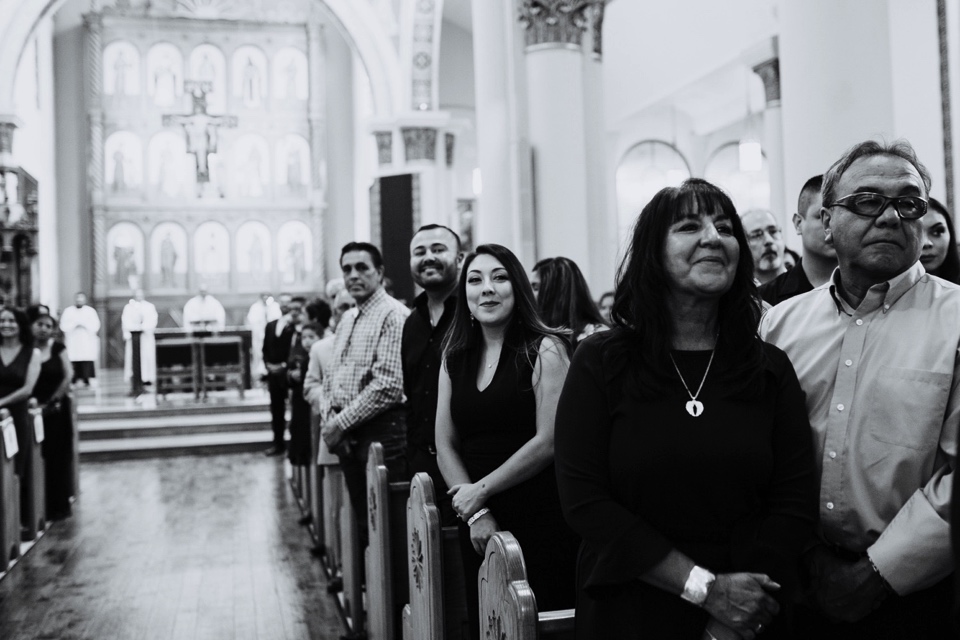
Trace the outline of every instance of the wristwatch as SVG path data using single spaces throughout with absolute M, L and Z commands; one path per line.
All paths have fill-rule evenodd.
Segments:
M 699 607 L 703 606 L 715 581 L 716 577 L 713 573 L 706 569 L 695 565 L 691 570 L 685 582 L 681 598 Z

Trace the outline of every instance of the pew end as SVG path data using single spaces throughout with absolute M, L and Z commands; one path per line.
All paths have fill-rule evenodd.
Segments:
M 2 451 L 0 451 L 0 572 L 6 571 L 13 560 L 20 558 L 21 526 L 20 482 L 15 472 L 14 457 L 19 446 L 12 417 L 7 409 L 0 409 L 0 429 L 2 429 Z
M 535 596 L 529 584 L 522 551 L 516 538 L 510 532 L 502 531 L 494 534 L 487 543 L 484 559 L 477 579 L 479 587 L 481 636 L 497 638 L 501 640 L 534 640 L 538 638 L 564 639 L 573 637 L 575 614 L 573 609 L 539 612 Z

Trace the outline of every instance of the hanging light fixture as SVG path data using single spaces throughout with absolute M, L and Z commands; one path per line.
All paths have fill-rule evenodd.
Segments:
M 759 172 L 762 168 L 762 150 L 761 145 L 755 130 L 753 114 L 751 107 L 749 87 L 749 76 L 750 72 L 748 70 L 747 75 L 746 90 L 745 95 L 746 99 L 747 113 L 745 124 L 745 130 L 738 144 L 739 158 L 739 168 L 741 172 Z

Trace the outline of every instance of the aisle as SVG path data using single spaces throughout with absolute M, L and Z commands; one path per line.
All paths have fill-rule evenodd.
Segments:
M 258 453 L 85 464 L 81 477 L 82 496 L 71 519 L 53 524 L 41 541 L 0 584 L 0 635 L 4 640 L 51 639 L 63 640 L 152 639 L 160 640 L 257 639 L 329 639 L 339 637 L 343 630 L 332 598 L 327 594 L 321 565 L 309 555 L 310 537 L 297 522 L 299 513 L 279 460 Z

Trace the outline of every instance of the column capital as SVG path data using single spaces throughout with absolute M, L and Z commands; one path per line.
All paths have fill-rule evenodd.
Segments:
M 420 160 L 435 162 L 436 160 L 437 129 L 433 127 L 401 127 L 401 133 L 403 137 L 405 153 L 405 160 L 408 162 Z
M 781 101 L 781 95 L 779 65 L 779 57 L 774 57 L 753 66 L 752 70 L 760 77 L 763 82 L 765 93 L 766 104 L 767 108 L 776 107 L 780 105 Z
M 16 116 L 0 114 L 0 164 L 5 164 L 12 158 L 13 150 L 13 143 L 14 131 L 20 126 L 21 122 Z
M 588 0 L 588 6 L 585 13 L 588 22 L 587 27 L 590 31 L 592 43 L 591 48 L 594 56 L 599 60 L 602 56 L 602 28 L 605 8 L 606 4 L 609 0 Z
M 527 52 L 542 48 L 563 48 L 580 49 L 584 32 L 588 25 L 587 8 L 598 3 L 579 0 L 520 0 L 518 19 L 525 32 L 525 43 Z
M 375 137 L 378 155 L 378 164 L 381 166 L 392 164 L 392 130 L 374 131 L 373 134 Z

